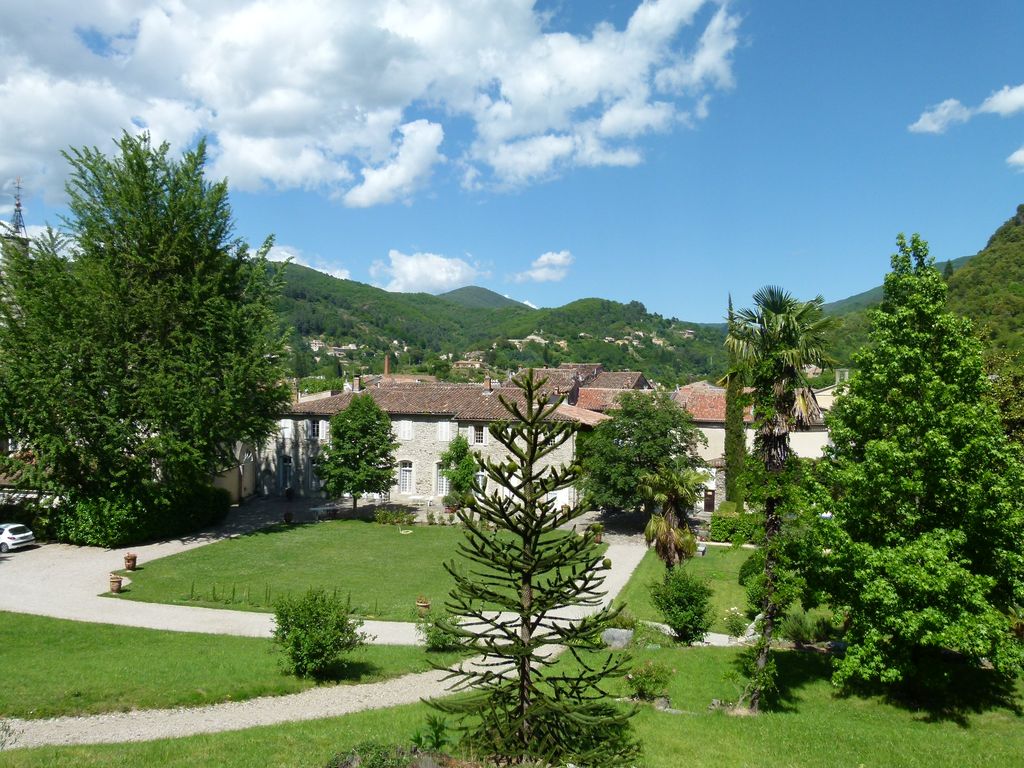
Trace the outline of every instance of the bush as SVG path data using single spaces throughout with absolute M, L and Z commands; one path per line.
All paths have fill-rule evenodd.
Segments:
M 647 660 L 642 664 L 633 668 L 626 676 L 626 680 L 632 691 L 635 698 L 646 700 L 650 700 L 666 694 L 668 684 L 673 672 L 667 665 L 651 660 Z
M 749 623 L 745 614 L 736 607 L 729 609 L 724 617 L 724 622 L 728 636 L 737 638 L 742 637 L 745 633 Z
M 417 622 L 417 633 L 424 641 L 427 651 L 448 651 L 457 650 L 462 647 L 459 635 L 452 630 L 452 626 L 457 626 L 459 622 L 459 616 L 444 612 L 431 610 Z
M 683 568 L 677 567 L 668 570 L 663 581 L 650 586 L 652 601 L 678 640 L 690 644 L 701 640 L 712 624 L 710 601 L 712 590 L 706 582 L 692 575 Z
M 287 654 L 289 668 L 298 676 L 325 677 L 343 664 L 343 655 L 364 644 L 368 637 L 359 631 L 363 621 L 352 617 L 348 603 L 322 589 L 309 591 L 301 597 L 285 596 L 275 602 L 276 624 L 274 638 Z
M 805 611 L 798 609 L 787 614 L 779 626 L 778 632 L 780 636 L 791 641 L 799 647 L 813 642 L 814 629 L 810 618 Z
M 753 552 L 750 557 L 746 559 L 740 567 L 738 574 L 738 583 L 742 586 L 748 586 L 750 580 L 763 573 L 764 569 L 764 553 L 762 549 L 758 549 Z
M 377 523 L 383 525 L 411 525 L 416 521 L 415 513 L 392 507 L 381 507 L 375 511 L 374 518 Z
M 628 607 L 624 607 L 619 612 L 608 621 L 607 626 L 610 628 L 614 628 L 631 630 L 635 630 L 638 622 L 635 616 Z
M 737 512 L 734 502 L 724 502 L 712 515 L 709 530 L 710 537 L 713 541 L 743 543 L 752 542 L 759 538 L 763 529 L 763 515 L 751 512 Z
M 347 752 L 337 754 L 327 763 L 325 768 L 406 768 L 412 763 L 413 755 L 399 747 L 382 745 L 374 742 L 364 742 L 355 746 Z

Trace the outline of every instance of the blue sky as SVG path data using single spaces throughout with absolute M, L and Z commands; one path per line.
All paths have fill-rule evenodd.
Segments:
M 939 260 L 974 253 L 1024 198 L 1024 18 L 1018 2 L 881 2 L 638 0 L 530 0 L 264 3 L 241 0 L 233 5 L 151 2 L 122 7 L 54 1 L 21 6 L 0 38 L 7 65 L 0 81 L 0 213 L 9 216 L 12 179 L 24 177 L 26 218 L 32 226 L 56 222 L 62 207 L 63 147 L 88 144 L 110 149 L 112 135 L 143 126 L 178 150 L 208 136 L 211 175 L 228 177 L 239 234 L 255 243 L 273 232 L 279 256 L 394 290 L 443 290 L 472 283 L 545 307 L 589 296 L 642 301 L 653 311 L 697 322 L 721 320 L 728 291 L 741 306 L 761 284 L 776 282 L 803 298 L 839 299 L 881 283 L 898 231 L 919 231 Z

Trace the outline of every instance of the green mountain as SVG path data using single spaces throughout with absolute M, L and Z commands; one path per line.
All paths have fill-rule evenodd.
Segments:
M 526 305 L 485 288 L 474 286 L 467 286 L 437 295 L 437 297 L 457 304 L 461 306 L 473 308 L 486 308 L 495 309 L 511 307 L 528 307 Z
M 1024 348 L 1024 205 L 1019 205 L 1015 215 L 1000 227 L 977 254 L 951 260 L 953 272 L 949 280 L 948 304 L 951 310 L 969 317 L 974 323 L 977 331 L 990 347 L 1016 350 Z M 833 356 L 842 363 L 849 363 L 854 352 L 867 343 L 870 324 L 868 310 L 878 305 L 882 298 L 882 286 L 824 306 L 826 313 L 839 317 L 842 325 L 833 332 L 830 344 Z M 939 262 L 936 266 L 945 272 L 947 262 Z
M 719 374 L 724 371 L 724 324 L 694 324 L 648 312 L 641 302 L 622 303 L 601 299 L 584 299 L 553 309 L 534 309 L 480 288 L 462 289 L 443 295 L 392 293 L 356 281 L 338 279 L 292 263 L 284 271 L 284 288 L 277 307 L 282 326 L 292 331 L 293 367 L 298 376 L 314 372 L 332 377 L 354 367 L 377 372 L 382 368 L 385 350 L 391 353 L 393 371 L 420 371 L 446 375 L 448 363 L 475 351 L 497 374 L 529 365 L 548 366 L 572 361 L 601 363 L 610 369 L 637 369 L 668 385 Z M 314 337 L 336 345 L 355 345 L 359 348 L 341 360 L 323 355 L 315 360 L 307 342 Z

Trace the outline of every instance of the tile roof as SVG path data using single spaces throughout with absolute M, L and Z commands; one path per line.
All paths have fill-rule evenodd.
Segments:
M 471 421 L 493 421 L 508 418 L 509 414 L 502 404 L 500 398 L 522 405 L 524 401 L 522 391 L 514 387 L 495 387 L 490 391 L 478 384 L 396 384 L 366 389 L 359 394 L 369 394 L 381 408 L 391 416 L 436 415 Z M 351 391 L 332 396 L 293 404 L 290 413 L 297 416 L 331 416 L 348 407 L 354 395 Z M 562 405 L 553 417 L 557 420 L 574 420 L 589 426 L 596 414 L 580 413 L 581 409 Z
M 602 371 L 591 381 L 587 382 L 586 386 L 599 388 L 618 389 L 650 388 L 650 384 L 640 371 L 624 371 L 616 372 Z
M 617 388 L 584 387 L 579 390 L 576 406 L 598 412 L 604 412 L 616 407 L 618 397 L 628 390 Z M 641 391 L 653 391 L 651 390 L 637 390 Z
M 698 382 L 678 388 L 672 395 L 674 401 L 690 413 L 696 423 L 706 422 L 724 423 L 726 411 L 725 396 L 725 388 L 714 386 L 707 382 Z M 749 421 L 749 413 L 745 413 L 745 421 Z

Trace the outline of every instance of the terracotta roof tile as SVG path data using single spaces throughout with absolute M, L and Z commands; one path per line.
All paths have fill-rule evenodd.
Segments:
M 650 389 L 650 384 L 640 371 L 629 371 L 611 372 L 605 371 L 599 373 L 594 379 L 586 384 L 587 388 L 630 389 Z
M 617 400 L 626 390 L 618 388 L 608 388 L 586 387 L 580 388 L 576 406 L 598 412 L 604 412 L 617 407 Z

